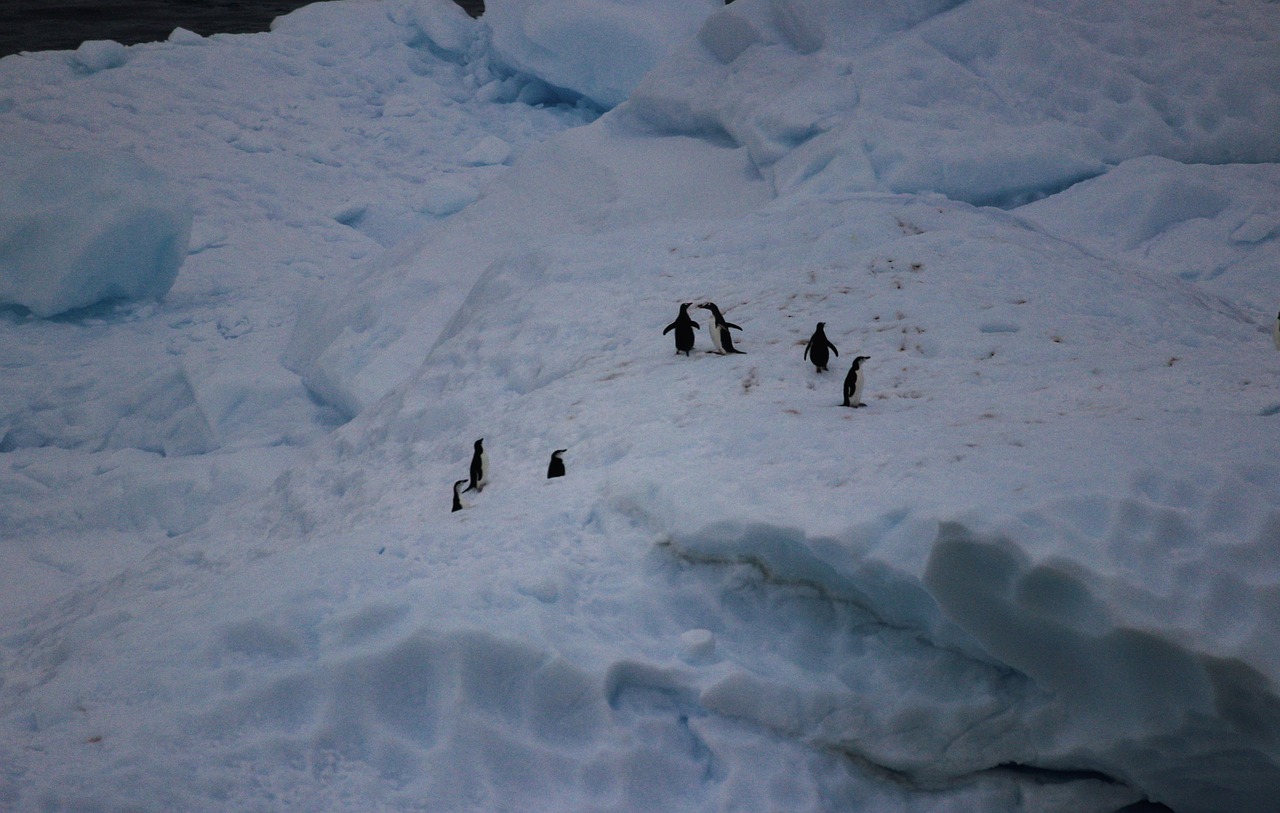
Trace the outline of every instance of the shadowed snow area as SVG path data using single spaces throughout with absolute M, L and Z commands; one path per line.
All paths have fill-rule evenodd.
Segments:
M 738 0 L 729 6 L 673 0 L 492 0 L 478 21 L 445 0 L 353 0 L 312 5 L 277 20 L 268 34 L 202 37 L 179 29 L 165 42 L 0 58 L 0 198 L 98 187 L 68 181 L 63 162 L 108 155 L 103 172 L 161 202 L 156 233 L 188 248 L 168 272 L 128 254 L 143 226 L 95 226 L 107 293 L 57 310 L 6 296 L 0 322 L 0 810 L 793 811 L 1108 813 L 1163 805 L 1179 813 L 1267 810 L 1280 786 L 1280 362 L 1271 337 L 1280 303 L 1279 5 L 1244 2 L 912 2 L 891 7 L 833 0 Z M 81 264 L 43 226 L 16 230 L 48 301 L 79 295 Z M 451 485 L 466 476 L 477 437 L 488 451 L 488 482 L 451 513 Z M 134 206 L 95 192 L 57 222 L 84 227 Z M 685 302 L 699 326 L 687 356 L 662 332 Z M 741 355 L 711 353 L 709 301 L 719 305 Z M 818 321 L 838 350 L 825 373 L 803 358 Z M 862 408 L 841 407 L 845 374 L 863 356 Z M 567 475 L 546 479 L 549 455 L 561 448 Z M 0 264 L 0 292 L 29 279 Z M 160 279 L 132 294 L 108 286 Z

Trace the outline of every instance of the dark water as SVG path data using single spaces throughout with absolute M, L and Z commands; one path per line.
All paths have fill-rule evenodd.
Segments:
M 0 57 L 23 51 L 74 49 L 87 40 L 111 39 L 127 45 L 166 39 L 175 27 L 182 27 L 206 36 L 218 33 L 245 33 L 266 31 L 274 18 L 309 4 L 314 0 L 0 0 Z M 483 12 L 483 0 L 456 0 L 474 17 Z

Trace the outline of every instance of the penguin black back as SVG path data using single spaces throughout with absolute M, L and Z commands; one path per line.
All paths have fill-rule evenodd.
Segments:
M 818 322 L 814 333 L 806 345 L 804 356 L 812 362 L 818 372 L 826 371 L 832 351 L 838 357 L 838 350 L 828 339 L 824 332 L 825 322 Z
M 677 318 L 663 330 L 663 335 L 674 330 L 676 335 L 674 336 L 677 355 L 682 352 L 689 356 L 695 342 L 695 330 L 701 326 L 688 315 L 687 310 L 692 303 L 682 303 Z
M 844 381 L 843 390 L 844 399 L 842 405 L 846 407 L 860 407 L 865 405 L 861 401 L 864 379 L 863 373 L 860 368 L 863 361 L 870 359 L 866 356 L 858 356 L 853 361 L 850 369 Z
M 475 440 L 473 455 L 470 465 L 469 484 L 463 492 L 474 490 L 478 492 L 482 491 L 487 479 L 487 455 L 483 447 L 483 438 Z
M 559 449 L 552 453 L 547 472 L 547 478 L 550 479 L 564 476 L 566 472 L 564 463 L 560 456 L 567 450 L 563 449 Z

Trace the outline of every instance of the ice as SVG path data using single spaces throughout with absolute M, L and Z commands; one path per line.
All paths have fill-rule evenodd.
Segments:
M 76 152 L 39 156 L 0 186 L 0 302 L 23 306 L 39 316 L 49 316 L 111 300 L 160 299 L 170 290 L 185 257 L 192 224 L 192 212 L 182 192 L 158 170 L 124 152 Z
M 1018 213 L 1051 231 L 1150 267 L 1153 271 L 1199 282 L 1205 288 L 1264 311 L 1269 310 L 1267 291 L 1274 277 L 1271 259 L 1280 218 L 1280 178 L 1273 163 L 1264 166 L 1184 164 L 1153 156 L 1126 161 L 1105 175 L 1079 185 L 1059 195 L 1018 209 Z
M 510 145 L 500 139 L 493 136 L 487 136 L 473 147 L 463 156 L 463 160 L 469 165 L 476 166 L 504 164 L 509 160 L 511 153 Z
M 494 59 L 509 70 L 536 78 L 550 86 L 582 97 L 603 108 L 611 108 L 624 101 L 638 82 L 670 49 L 694 31 L 716 6 L 714 0 L 632 0 L 576 0 L 567 3 L 554 0 L 496 0 L 486 5 L 484 18 Z
M 110 40 L 94 40 L 85 42 L 71 54 L 71 58 L 75 64 L 88 74 L 119 67 L 126 63 L 128 58 L 128 49 L 120 43 Z
M 909 192 L 934 191 L 974 203 L 1008 205 L 1044 197 L 1130 157 L 1160 155 L 1188 163 L 1275 162 L 1280 141 L 1260 128 L 1254 114 L 1276 115 L 1280 100 L 1273 88 L 1250 92 L 1262 74 L 1276 69 L 1275 56 L 1254 34 L 1269 27 L 1270 10 L 1242 6 L 1225 16 L 1204 5 L 1203 12 L 1166 13 L 1162 7 L 1085 2 L 1060 10 L 1029 3 L 926 3 L 879 8 L 809 0 L 744 0 L 715 13 L 691 41 L 644 79 L 625 106 L 663 132 L 720 133 L 749 148 L 757 166 L 780 192 L 802 187 Z
M 736 0 L 732 3 L 498 0 L 476 21 L 445 0 L 357 0 L 309 5 L 254 36 L 174 34 L 165 42 L 0 59 L 0 139 L 7 191 L 44 157 L 82 167 L 89 153 L 126 180 L 163 175 L 162 213 L 190 205 L 191 235 L 164 290 L 46 313 L 15 301 L 0 309 L 0 809 L 17 810 L 821 811 L 1039 813 L 1267 811 L 1280 785 L 1280 433 L 1280 381 L 1272 339 L 1280 258 L 1275 73 L 1280 27 L 1276 4 L 922 0 L 890 7 L 828 0 Z M 661 332 L 684 301 L 722 308 L 745 355 L 711 354 L 704 325 L 687 357 Z M 491 482 L 453 513 L 450 492 L 484 437 Z M 821 374 L 802 355 L 818 321 L 840 353 Z M 843 372 L 865 355 L 865 408 L 841 407 Z M 11 244 L 50 259 L 66 245 L 28 236 Z M 71 210 L 71 225 L 113 208 L 94 199 Z M 554 449 L 566 449 L 567 476 L 545 478 Z
M 462 8 L 451 0 L 421 0 L 409 8 L 413 22 L 432 45 L 451 58 L 460 59 L 466 55 L 476 41 L 481 26 L 470 18 Z

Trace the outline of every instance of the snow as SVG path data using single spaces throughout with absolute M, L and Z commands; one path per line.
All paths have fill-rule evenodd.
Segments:
M 719 4 L 714 0 L 526 0 L 519 2 L 498 2 L 486 7 L 485 19 L 493 59 L 513 72 L 533 77 L 564 94 L 575 94 L 606 109 L 623 102 L 641 79 L 675 44 L 694 32 Z
M 181 192 L 160 173 L 127 153 L 71 152 L 40 157 L 32 166 L 20 170 L 0 195 L 0 303 L 24 306 L 39 316 L 49 316 L 115 299 L 160 299 L 170 290 L 186 253 L 193 215 Z
M 666 132 L 723 133 L 749 149 L 754 162 L 780 193 L 802 187 L 937 192 L 971 203 L 1009 205 L 1048 195 L 1128 158 L 1157 154 L 1185 163 L 1276 162 L 1280 139 L 1271 123 L 1280 118 L 1280 91 L 1266 78 L 1280 71 L 1280 56 L 1273 47 L 1274 10 L 1262 4 L 1139 3 L 1050 3 L 993 1 L 896 3 L 892 9 L 824 0 L 773 0 L 730 5 L 709 18 L 697 35 L 645 78 L 627 102 L 637 116 Z
M 108 272 L 84 279 L 62 236 L 7 238 L 2 247 L 41 258 L 44 292 L 81 303 L 47 310 L 6 293 L 0 340 L 0 809 L 27 810 L 616 810 L 1117 811 L 1146 799 L 1179 812 L 1268 809 L 1280 784 L 1280 370 L 1272 343 L 1280 249 L 1276 68 L 1280 6 L 1240 2 L 916 2 L 887 8 L 828 0 L 739 0 L 722 9 L 699 3 L 494 0 L 478 21 L 443 0 L 352 0 L 308 6 L 252 36 L 174 34 L 167 42 L 0 59 L 2 199 L 30 201 L 35 189 L 73 196 L 53 225 L 185 245 L 160 285 L 94 294 L 87 279 L 140 281 L 156 268 L 115 254 Z M 687 358 L 661 332 L 684 302 L 717 302 L 746 355 L 710 354 L 705 321 Z M 451 490 L 483 436 L 490 484 L 451 514 Z M 143 186 L 154 230 L 97 220 L 143 206 L 110 190 Z M 840 407 L 843 372 L 865 354 L 865 409 Z M 821 374 L 802 355 L 818 321 L 840 353 Z M 566 477 L 544 479 L 552 450 L 565 448 Z

